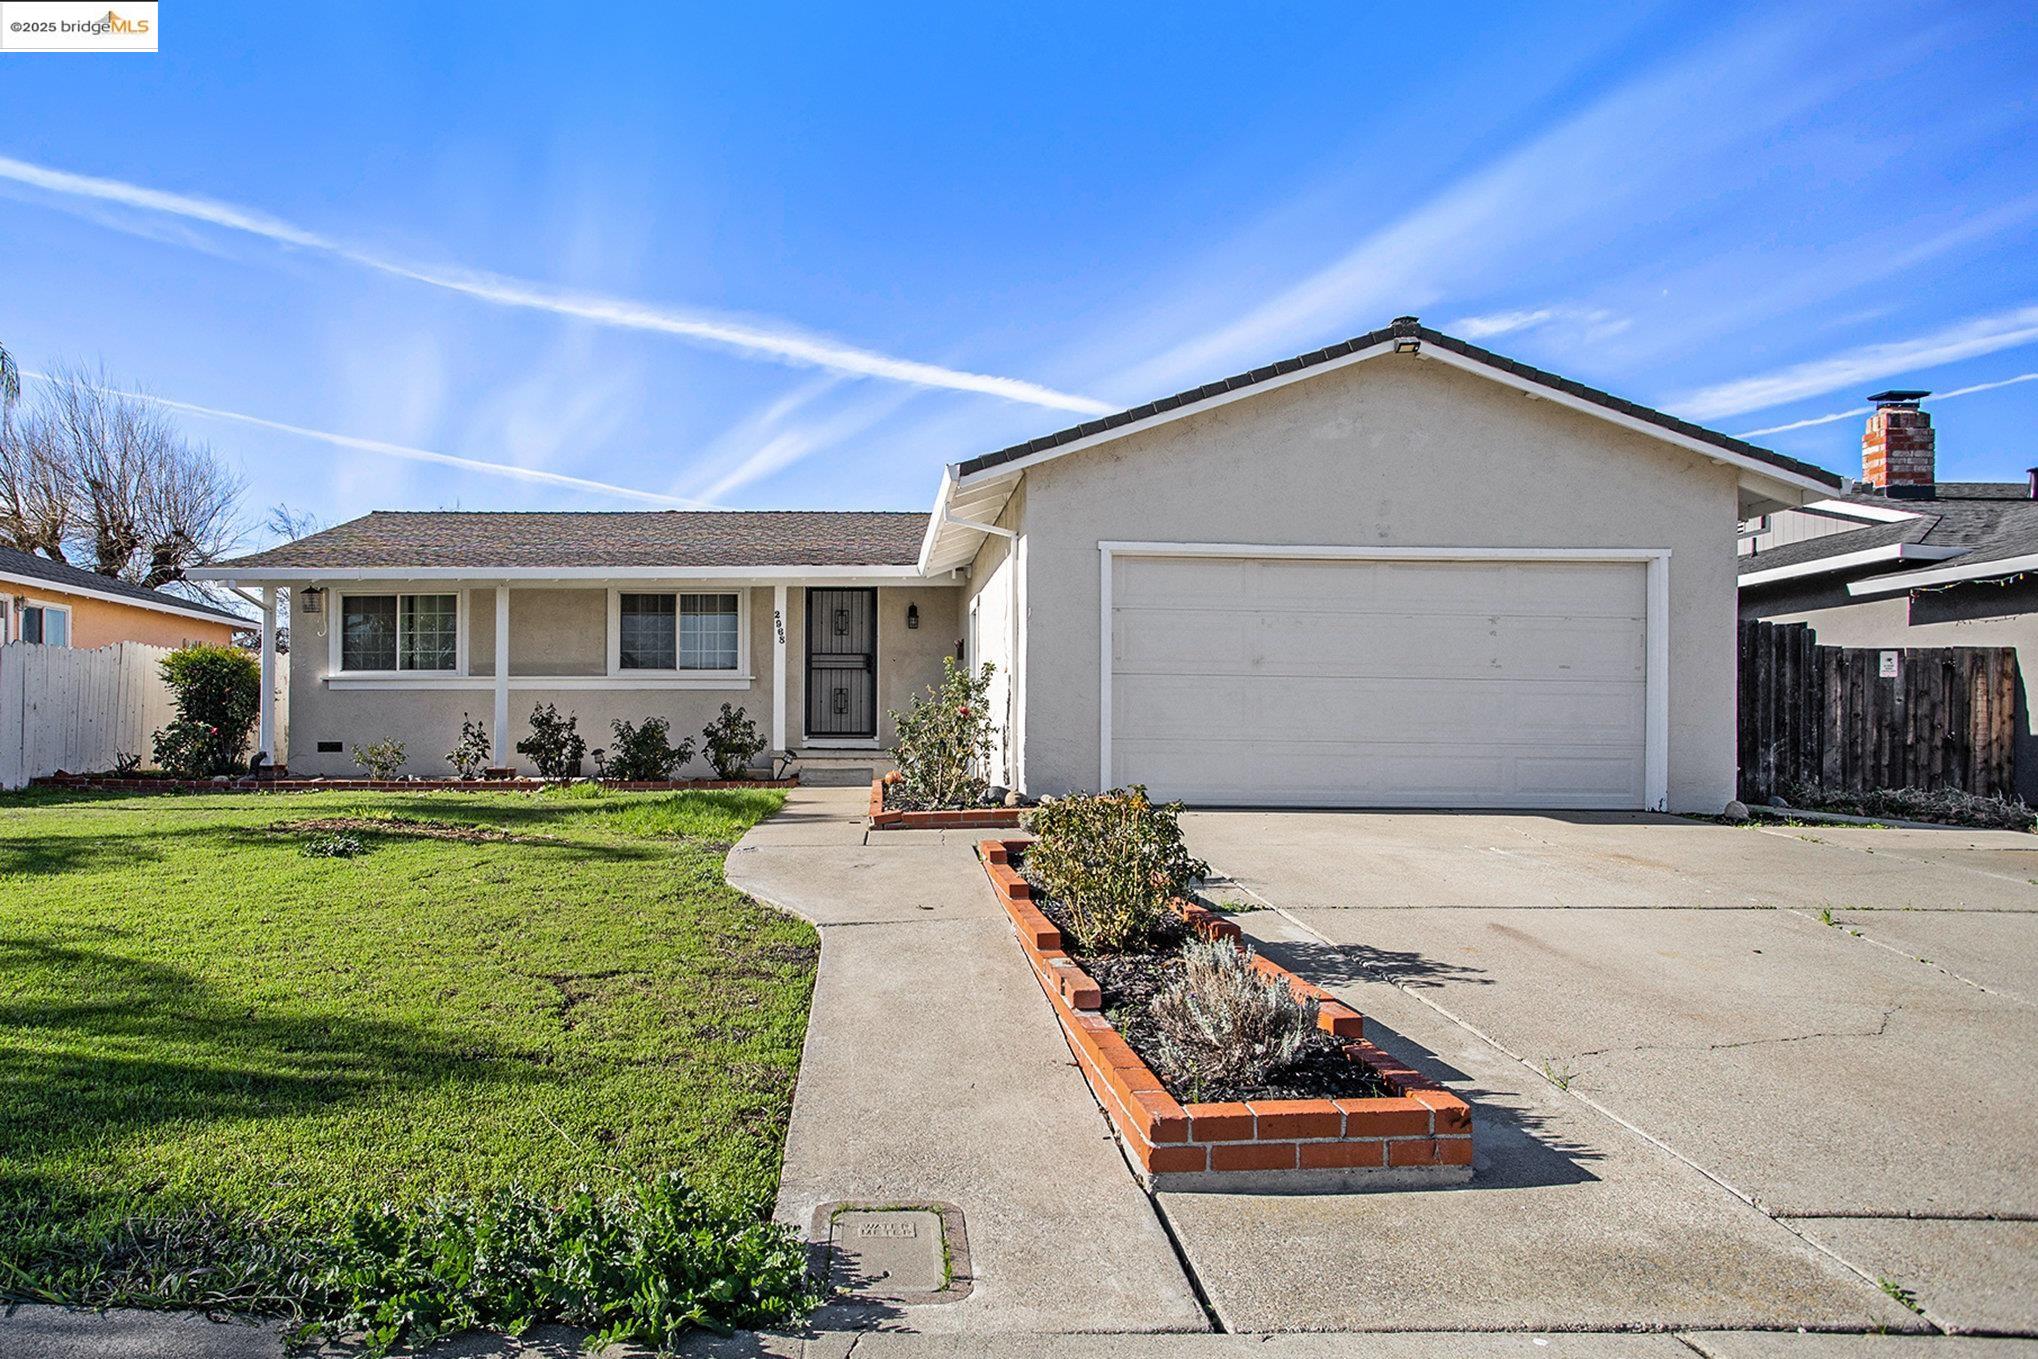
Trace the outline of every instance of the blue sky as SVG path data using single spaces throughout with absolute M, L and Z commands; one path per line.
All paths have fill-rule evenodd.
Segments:
M 253 508 L 284 501 L 334 520 L 375 508 L 622 508 L 698 502 L 735 507 L 925 507 L 944 463 L 1369 329 L 1403 311 L 1531 362 L 1736 433 L 1793 425 L 1756 441 L 1844 472 L 1858 471 L 1858 417 L 1811 424 L 1885 385 L 1987 389 L 1934 404 L 1942 478 L 2017 478 L 2037 457 L 2038 364 L 2038 14 L 2029 5 L 1753 7 L 1636 4 L 1502 7 L 1007 7 L 603 7 L 584 25 L 567 9 L 363 3 L 278 9 L 218 3 L 167 6 L 159 56 L 0 56 L 0 336 L 29 370 L 80 359 L 184 408 L 183 427 L 245 469 Z

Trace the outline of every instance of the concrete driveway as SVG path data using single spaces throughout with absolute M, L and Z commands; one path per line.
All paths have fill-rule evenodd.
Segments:
M 1206 812 L 1185 818 L 1192 848 L 1235 882 L 1245 925 L 1266 951 L 1355 1003 L 1379 1039 L 1465 1094 L 1479 1114 L 1481 1170 L 1467 1191 L 1304 1198 L 1164 1194 L 1161 1206 L 1227 1329 L 1879 1327 L 2033 1335 L 2038 1322 L 2038 838 L 2011 833 L 1771 826 L 1747 828 L 1652 816 Z

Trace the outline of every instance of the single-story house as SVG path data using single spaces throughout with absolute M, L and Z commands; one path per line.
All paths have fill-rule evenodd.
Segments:
M 676 733 L 694 732 L 727 700 L 766 724 L 773 751 L 880 751 L 892 736 L 885 716 L 938 675 L 943 656 L 996 664 L 997 779 L 1031 796 L 1142 781 L 1158 796 L 1231 804 L 1719 809 L 1735 791 L 1734 541 L 1737 523 L 1838 493 L 1835 475 L 1470 345 L 1406 318 L 1358 338 L 946 467 L 932 512 L 377 513 L 198 574 L 293 598 L 292 772 L 349 773 L 355 743 L 404 739 L 416 772 L 441 772 L 465 712 L 490 719 L 499 762 L 509 762 L 533 703 L 556 702 L 599 744 L 612 717 L 668 716 Z
M 87 649 L 128 641 L 171 647 L 200 642 L 230 644 L 236 632 L 253 630 L 254 622 L 198 601 L 115 579 L 12 547 L 0 546 L 0 644 L 18 641 Z
M 2038 572 L 2038 468 L 2022 482 L 1939 482 L 1936 477 L 1936 432 L 1921 404 L 1928 391 L 1904 390 L 1875 393 L 1863 438 L 1863 475 L 1849 492 L 1761 516 L 1745 525 L 1737 564 L 1742 618 L 1810 624 L 1821 645 L 1875 648 L 1983 646 L 2016 648 L 2020 678 L 2014 755 L 2018 793 L 2038 804 L 2038 731 L 2033 728 L 2032 686 L 2038 666 L 2038 579 L 2028 573 Z

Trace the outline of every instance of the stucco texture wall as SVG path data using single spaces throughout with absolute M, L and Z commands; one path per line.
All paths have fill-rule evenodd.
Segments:
M 29 588 L 0 582 L 0 590 L 10 599 L 19 594 L 31 605 L 60 605 L 71 610 L 71 633 L 69 646 L 87 650 L 128 641 L 173 648 L 192 643 L 229 644 L 235 631 L 231 624 L 209 622 L 41 587 Z M 18 622 L 10 625 L 9 637 L 17 635 Z
M 1025 791 L 1036 795 L 1089 787 L 1098 777 L 1101 540 L 1348 546 L 1669 548 L 1668 798 L 1671 809 L 1714 812 L 1733 796 L 1736 474 L 1715 461 L 1431 361 L 1390 355 L 1244 399 L 1033 468 L 1027 473 L 1024 653 L 1021 657 Z
M 1980 646 L 2013 648 L 2017 650 L 2019 679 L 2014 752 L 2016 788 L 2026 802 L 2038 804 L 2038 732 L 2033 725 L 2033 670 L 2038 667 L 2038 582 L 2027 579 L 2000 585 L 1985 582 L 1917 594 L 1852 598 L 1836 580 L 1758 587 L 1743 593 L 1741 616 L 1779 623 L 1811 624 L 1818 644 L 1831 646 L 1887 648 Z

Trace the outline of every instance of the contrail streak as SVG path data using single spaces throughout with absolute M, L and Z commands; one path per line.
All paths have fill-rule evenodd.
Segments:
M 0 156 L 0 177 L 51 193 L 94 200 L 200 222 L 333 257 L 363 268 L 503 306 L 551 313 L 619 329 L 661 333 L 773 360 L 924 387 L 991 395 L 1015 402 L 1086 414 L 1105 414 L 1117 406 L 1021 379 L 968 371 L 898 357 L 795 331 L 690 313 L 652 303 L 573 290 L 478 270 L 416 263 L 360 249 L 260 211 L 201 197 L 164 191 L 117 180 L 77 174 Z

